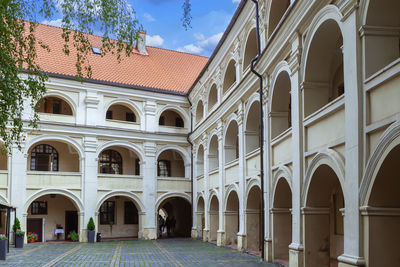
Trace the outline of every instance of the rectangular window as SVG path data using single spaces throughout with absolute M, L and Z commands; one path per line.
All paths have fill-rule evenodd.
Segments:
M 136 206 L 130 201 L 125 201 L 124 204 L 124 224 L 138 224 L 138 212 Z
M 170 161 L 166 160 L 161 160 L 159 161 L 158 162 L 158 176 L 165 177 L 170 177 L 171 175 L 171 166 Z
M 137 159 L 135 161 L 135 175 L 139 176 L 140 174 L 140 161 L 141 160 Z
M 136 120 L 135 114 L 130 112 L 126 112 L 126 121 L 133 122 L 137 121 Z
M 100 224 L 108 224 L 111 222 L 115 223 L 114 217 L 115 213 L 115 202 L 113 201 L 106 201 L 101 205 L 100 210 Z
M 47 202 L 45 201 L 33 201 L 31 205 L 31 214 L 34 215 L 46 215 L 47 213 Z
M 58 100 L 53 100 L 53 114 L 60 114 L 60 101 Z
M 106 114 L 106 119 L 112 119 L 113 118 L 113 114 L 111 110 L 108 110 Z

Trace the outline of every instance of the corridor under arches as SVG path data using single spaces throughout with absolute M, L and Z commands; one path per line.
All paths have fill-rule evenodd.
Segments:
M 166 229 L 166 233 L 161 234 L 162 237 L 191 237 L 191 226 L 192 222 L 191 209 L 191 203 L 188 202 L 188 200 L 182 197 L 170 197 L 161 202 L 157 209 L 157 217 L 161 214 L 165 222 Z M 160 229 L 160 225 L 158 225 L 158 229 Z
M 230 246 L 237 246 L 237 235 L 239 231 L 239 199 L 237 194 L 236 191 L 232 190 L 229 194 L 227 199 L 225 213 L 224 211 L 225 231 L 225 237 L 226 235 L 225 245 Z
M 306 201 L 305 205 L 302 209 L 304 229 L 304 256 L 305 266 L 310 267 L 331 266 L 337 266 L 337 257 L 343 254 L 344 246 L 344 225 L 342 212 L 345 206 L 343 193 L 339 179 L 333 169 L 327 165 L 323 164 L 318 167 L 312 175 L 310 184 L 308 189 Z

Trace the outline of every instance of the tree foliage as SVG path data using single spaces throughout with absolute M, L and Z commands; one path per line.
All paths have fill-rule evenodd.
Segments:
M 124 0 L 1 0 L 0 6 L 0 136 L 9 152 L 11 147 L 15 143 L 19 148 L 24 139 L 23 126 L 37 127 L 38 117 L 36 113 L 26 121 L 23 120 L 24 102 L 27 98 L 32 109 L 35 109 L 37 102 L 42 98 L 45 91 L 45 83 L 48 77 L 36 62 L 38 49 L 44 49 L 48 50 L 52 49 L 35 37 L 36 22 L 38 15 L 45 19 L 51 19 L 55 16 L 61 16 L 63 31 L 62 36 L 65 42 L 63 50 L 66 55 L 70 55 L 72 50 L 76 51 L 76 77 L 79 81 L 84 77 L 91 77 L 92 71 L 87 57 L 91 49 L 91 45 L 88 34 L 101 32 L 102 38 L 101 54 L 114 53 L 120 61 L 123 54 L 128 56 L 132 53 L 134 44 L 138 37 L 138 33 L 141 27 L 135 17 L 134 9 Z

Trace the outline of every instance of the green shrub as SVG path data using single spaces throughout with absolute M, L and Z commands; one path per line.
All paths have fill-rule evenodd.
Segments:
M 71 233 L 70 231 L 67 237 L 73 241 L 73 242 L 77 242 L 79 239 L 78 235 L 75 231 L 71 231 Z
M 16 217 L 15 222 L 12 228 L 14 232 L 15 232 L 20 229 L 21 229 L 20 222 L 18 218 L 17 219 Z
M 94 231 L 95 229 L 95 225 L 92 217 L 91 216 L 87 225 L 87 230 L 90 231 Z

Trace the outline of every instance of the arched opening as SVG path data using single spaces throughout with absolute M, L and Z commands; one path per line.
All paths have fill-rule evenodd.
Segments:
M 198 237 L 201 238 L 202 238 L 203 234 L 203 230 L 205 227 L 205 222 L 204 205 L 204 201 L 203 197 L 199 197 L 197 204 L 197 210 L 196 214 L 197 218 L 196 217 Z
M 255 252 L 258 254 L 259 251 L 261 251 L 262 242 L 263 238 L 260 237 L 260 225 L 262 225 L 261 220 L 261 189 L 257 186 L 253 186 L 249 192 L 247 197 L 246 218 L 246 222 L 247 246 L 247 250 L 251 252 Z
M 38 101 L 37 105 L 36 103 L 35 111 L 39 113 L 45 113 L 54 114 L 67 115 L 71 116 L 73 115 L 73 111 L 69 103 L 66 101 L 58 97 L 52 96 L 47 96 Z
M 201 145 L 198 150 L 197 156 L 197 160 L 196 165 L 197 176 L 202 176 L 204 173 L 204 149 L 202 145 Z
M 331 19 L 322 23 L 321 25 L 314 35 L 310 46 L 308 49 L 308 54 L 306 62 L 305 81 L 303 90 L 304 98 L 304 115 L 307 116 L 321 108 L 338 97 L 344 94 L 345 91 L 343 67 L 343 55 L 342 51 L 343 43 L 343 39 L 340 28 L 336 21 Z
M 400 160 L 400 145 L 396 145 L 387 155 L 379 169 L 373 184 L 370 185 L 371 191 L 368 201 L 368 205 L 363 212 L 365 225 L 366 249 L 367 262 L 369 267 L 388 266 L 398 266 L 400 263 L 400 258 L 398 246 L 398 238 L 400 235 L 400 195 L 398 190 L 400 187 L 400 178 L 398 168 Z
M 269 16 L 268 31 L 268 37 L 270 37 L 276 28 L 286 11 L 290 5 L 290 0 L 272 0 Z
M 29 206 L 27 213 L 27 232 L 35 232 L 38 236 L 37 242 L 42 242 L 58 240 L 69 240 L 68 234 L 74 231 L 75 233 L 80 234 L 79 215 L 80 210 L 71 199 L 61 194 L 46 194 L 48 195 L 41 196 L 35 199 Z
M 223 94 L 224 94 L 229 91 L 236 81 L 236 66 L 235 68 L 236 62 L 232 59 L 229 63 L 225 73 L 223 85 Z
M 135 175 L 140 176 L 140 159 L 138 155 L 133 151 L 124 147 L 116 146 L 112 146 L 103 150 L 99 155 L 98 161 L 99 165 L 98 173 L 104 175 L 108 174 L 117 175 Z
M 184 128 L 184 121 L 180 115 L 181 114 L 179 114 L 173 110 L 166 110 L 160 115 L 159 120 L 159 125 L 162 126 L 176 127 L 180 128 Z
M 157 160 L 157 176 L 162 177 L 185 177 L 185 166 L 184 161 L 180 153 L 177 151 L 170 149 L 169 150 L 163 151 L 159 156 Z
M 225 213 L 224 211 L 225 221 L 225 226 L 226 244 L 227 246 L 231 246 L 235 248 L 237 247 L 237 234 L 239 231 L 239 199 L 237 194 L 236 191 L 232 190 L 229 194 L 227 199 L 226 208 Z
M 215 134 L 211 139 L 210 144 L 208 157 L 209 165 L 208 163 L 209 170 L 208 170 L 209 172 L 215 170 L 217 170 L 219 166 L 219 162 L 218 153 L 219 155 L 218 148 L 218 138 Z
M 259 108 L 260 110 L 260 106 L 258 101 L 256 101 L 252 103 L 251 107 L 248 112 L 247 117 L 245 134 L 246 146 L 246 154 L 252 152 L 260 147 L 259 141 L 260 131 L 259 115 L 260 113 Z
M 231 121 L 227 129 L 225 136 L 225 144 L 224 148 L 225 152 L 225 163 L 229 163 L 237 159 L 238 159 L 239 155 L 238 136 L 238 126 L 236 121 Z
M 276 186 L 275 191 L 273 202 L 272 216 L 273 234 L 273 258 L 274 262 L 279 262 L 283 264 L 289 264 L 289 246 L 291 242 L 292 238 L 292 217 L 291 213 L 292 203 L 292 193 L 289 185 L 286 179 L 280 178 Z
M 273 92 L 271 107 L 271 115 L 270 113 L 271 121 L 271 137 L 272 139 L 278 136 L 286 130 L 291 127 L 291 98 L 290 94 L 291 90 L 291 83 L 289 75 L 287 72 L 283 71 L 278 76 L 276 80 Z
M 211 199 L 209 211 L 209 242 L 216 243 L 218 234 L 219 224 L 219 203 L 218 199 L 214 194 Z
M 98 213 L 98 231 L 102 234 L 102 238 L 135 238 L 139 236 L 140 226 L 139 210 L 140 210 L 139 206 L 130 198 L 125 196 L 114 196 L 107 199 L 103 202 L 99 208 Z
M 210 90 L 208 98 L 208 111 L 209 111 L 217 104 L 218 100 L 218 90 L 216 84 L 213 84 L 213 85 Z
M 113 120 L 130 122 L 134 122 L 139 123 L 139 119 L 140 119 L 136 111 L 129 106 L 130 105 L 120 103 L 116 103 L 116 104 L 111 105 L 108 109 L 106 113 L 106 119 L 109 120 Z
M 369 3 L 366 21 L 366 25 L 363 26 L 363 35 L 365 48 L 364 52 L 366 77 L 368 77 L 380 70 L 392 62 L 400 57 L 400 51 L 399 47 L 400 41 L 400 17 L 398 13 L 400 9 L 400 2 L 396 0 L 370 0 Z
M 162 202 L 159 206 L 158 211 L 159 220 L 158 221 L 160 230 L 160 223 L 163 222 L 165 226 L 162 230 L 161 237 L 191 237 L 191 222 L 192 224 L 191 204 L 185 199 L 181 197 L 170 197 Z
M 204 110 L 203 102 L 200 100 L 197 105 L 196 112 L 196 124 L 200 122 L 203 118 L 203 114 Z
M 244 70 L 246 70 L 250 65 L 251 61 L 257 54 L 257 47 L 256 32 L 256 28 L 253 28 L 248 36 L 246 44 L 245 52 L 244 57 Z
M 304 266 L 316 267 L 325 266 L 337 266 L 337 257 L 344 253 L 344 228 L 342 211 L 344 211 L 345 205 L 342 189 L 338 178 L 333 170 L 327 165 L 321 165 L 316 170 L 312 176 L 307 195 L 306 205 L 303 209 L 304 231 L 304 248 L 305 262 Z
M 28 154 L 28 170 L 33 171 L 66 172 L 80 172 L 80 158 L 79 154 L 75 148 L 70 144 L 57 141 L 52 141 L 47 141 L 38 142 L 29 149 Z

